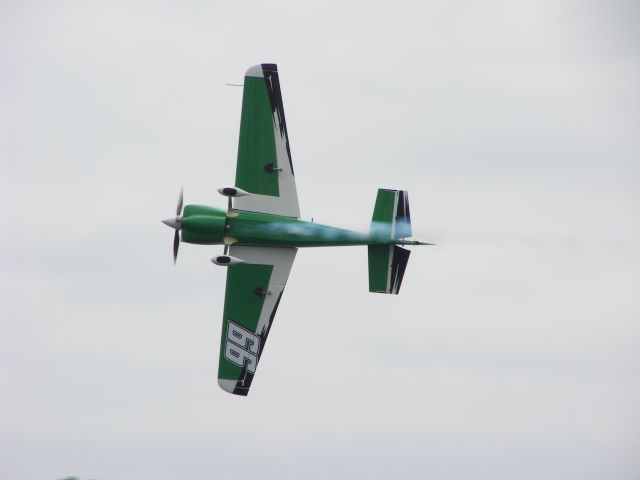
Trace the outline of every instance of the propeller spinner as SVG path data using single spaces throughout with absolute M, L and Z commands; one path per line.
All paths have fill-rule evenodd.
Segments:
M 176 263 L 177 257 L 180 241 L 180 231 L 182 227 L 182 219 L 183 197 L 183 189 L 181 189 L 177 206 L 176 213 L 176 217 L 162 220 L 162 222 L 175 230 L 173 246 L 173 254 L 174 264 Z

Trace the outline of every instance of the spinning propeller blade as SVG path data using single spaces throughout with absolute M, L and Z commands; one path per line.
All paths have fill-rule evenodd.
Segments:
M 181 187 L 178 203 L 176 212 L 176 216 L 182 215 L 181 214 L 183 206 L 183 187 Z
M 176 262 L 179 248 L 180 240 L 180 232 L 182 225 L 183 192 L 183 189 L 181 188 L 176 211 L 176 216 L 162 221 L 162 222 L 175 230 L 173 246 L 173 253 L 174 265 Z
M 179 250 L 180 238 L 179 230 L 176 229 L 175 232 L 174 236 L 173 251 L 173 256 L 174 264 L 175 264 L 177 260 L 178 250 Z

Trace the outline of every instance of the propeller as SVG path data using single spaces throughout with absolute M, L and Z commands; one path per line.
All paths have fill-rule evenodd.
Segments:
M 179 248 L 180 240 L 180 231 L 182 227 L 182 219 L 183 197 L 183 189 L 181 188 L 176 211 L 176 216 L 162 221 L 165 224 L 175 230 L 173 246 L 173 253 L 174 265 L 176 262 Z

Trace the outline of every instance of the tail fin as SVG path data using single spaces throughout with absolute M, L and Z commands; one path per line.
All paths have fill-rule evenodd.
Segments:
M 368 250 L 369 282 L 369 291 L 372 292 L 392 294 L 398 294 L 409 258 L 410 251 L 396 245 L 369 245 Z
M 400 190 L 378 189 L 376 201 L 373 214 L 370 233 L 373 236 L 380 239 L 381 243 L 386 243 L 390 240 L 402 239 L 412 236 L 410 213 L 409 209 L 408 192 Z
M 368 250 L 369 280 L 369 291 L 374 292 L 398 294 L 409 257 L 410 251 L 393 244 L 395 240 L 400 240 L 412 236 L 408 196 L 408 192 L 400 190 L 379 189 L 377 195 L 371 226 L 370 233 L 373 238 L 380 241 L 380 245 L 369 245 Z

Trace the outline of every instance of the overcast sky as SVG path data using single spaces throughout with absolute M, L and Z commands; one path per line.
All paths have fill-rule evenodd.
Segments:
M 640 478 L 640 64 L 639 3 L 635 1 L 427 1 L 423 2 L 165 1 L 0 1 L 0 479 L 55 480 L 68 475 L 100 480 L 174 480 L 178 478 L 363 478 L 627 480 Z M 225 273 L 209 261 L 221 248 L 182 244 L 177 266 L 171 260 L 172 231 L 159 222 L 172 214 L 183 183 L 186 203 L 226 205 L 215 189 L 233 183 L 242 90 L 224 83 L 241 83 L 247 67 L 268 61 L 279 66 L 302 216 L 345 227 L 367 228 L 378 187 L 408 189 L 415 235 L 439 245 L 413 250 L 400 296 L 368 293 L 366 248 L 300 250 L 249 397 L 225 394 L 216 383 Z

